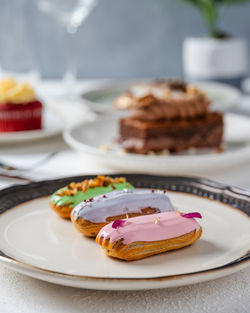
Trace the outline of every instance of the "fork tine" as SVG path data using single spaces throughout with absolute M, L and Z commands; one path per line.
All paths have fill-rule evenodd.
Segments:
M 58 154 L 57 150 L 56 152 L 49 153 L 49 154 L 45 156 L 45 157 L 34 164 L 30 165 L 32 166 L 22 167 L 15 167 L 10 165 L 5 162 L 1 161 L 0 164 L 0 169 L 2 169 L 6 171 L 19 171 L 17 172 L 28 171 L 34 169 L 48 161 L 57 154 Z
M 34 180 L 30 178 L 23 175 L 19 175 L 15 173 L 16 174 L 12 173 L 15 171 L 12 172 L 3 170 L 2 172 L 0 168 L 0 177 L 2 177 L 7 178 L 20 180 L 28 182 L 28 183 L 34 181 Z
M 6 170 L 16 170 L 18 169 L 14 167 L 7 164 L 3 162 L 0 162 L 0 168 Z

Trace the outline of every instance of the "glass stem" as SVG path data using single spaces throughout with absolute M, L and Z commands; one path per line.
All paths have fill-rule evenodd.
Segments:
M 65 48 L 66 62 L 66 66 L 64 75 L 63 79 L 66 91 L 68 95 L 74 95 L 74 88 L 76 81 L 77 70 L 76 63 L 76 58 L 74 46 L 74 34 L 76 33 L 76 29 L 72 30 L 72 28 L 66 27 L 65 28 Z

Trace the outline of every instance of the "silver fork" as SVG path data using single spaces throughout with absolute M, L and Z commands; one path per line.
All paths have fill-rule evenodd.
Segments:
M 59 152 L 53 152 L 49 154 L 41 160 L 29 166 L 23 167 L 18 167 L 12 166 L 8 164 L 5 162 L 0 161 L 0 177 L 14 178 L 17 179 L 29 182 L 30 182 L 34 181 L 24 173 L 26 172 L 35 169 L 44 164 L 56 155 Z

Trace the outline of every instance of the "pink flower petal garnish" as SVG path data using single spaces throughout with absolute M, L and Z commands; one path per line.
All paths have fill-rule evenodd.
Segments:
M 180 215 L 183 217 L 190 218 L 200 218 L 201 220 L 202 217 L 200 213 L 198 212 L 194 212 L 190 213 L 186 213 Z
M 119 227 L 123 227 L 126 222 L 127 221 L 121 220 L 115 220 L 112 224 L 112 228 L 117 229 Z

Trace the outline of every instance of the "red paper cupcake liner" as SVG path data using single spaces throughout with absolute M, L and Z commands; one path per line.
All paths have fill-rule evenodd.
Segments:
M 0 104 L 0 132 L 10 132 L 21 131 L 41 129 L 42 127 L 42 103 L 38 101 L 34 101 L 26 104 Z

